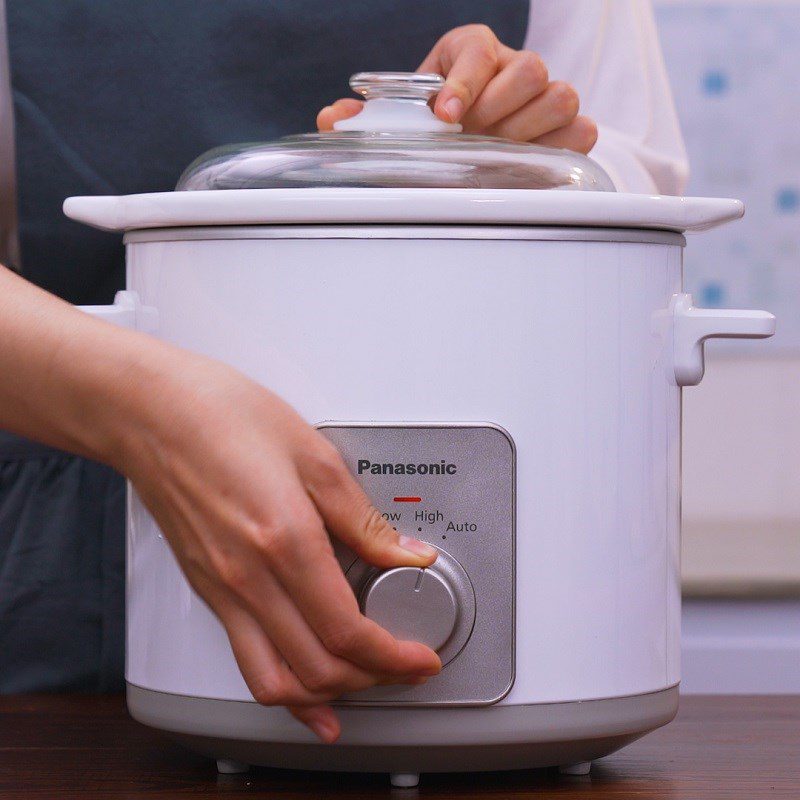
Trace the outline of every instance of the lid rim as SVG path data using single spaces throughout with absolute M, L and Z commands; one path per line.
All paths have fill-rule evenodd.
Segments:
M 308 188 L 302 189 L 234 189 L 223 191 L 170 192 L 119 196 L 88 196 L 67 198 L 63 209 L 68 217 L 101 229 L 118 231 L 155 228 L 262 224 L 373 224 L 518 225 L 623 228 L 682 231 L 707 229 L 742 216 L 745 210 L 741 201 L 725 198 L 700 198 L 597 192 L 581 192 L 516 189 L 481 189 Z

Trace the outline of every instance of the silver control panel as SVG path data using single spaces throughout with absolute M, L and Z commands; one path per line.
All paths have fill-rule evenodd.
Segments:
M 442 672 L 421 687 L 381 686 L 343 698 L 341 702 L 366 704 L 479 705 L 495 703 L 508 693 L 514 680 L 514 565 L 515 449 L 509 434 L 492 424 L 413 424 L 325 423 L 318 429 L 338 447 L 347 465 L 385 519 L 399 531 L 435 545 L 441 554 L 429 569 L 403 567 L 384 571 L 366 564 L 339 543 L 336 548 L 339 560 L 364 612 L 399 638 L 421 641 L 437 650 L 444 666 Z

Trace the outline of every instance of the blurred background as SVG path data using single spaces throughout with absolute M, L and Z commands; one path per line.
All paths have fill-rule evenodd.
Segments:
M 736 197 L 745 201 L 746 217 L 738 223 L 690 239 L 685 262 L 686 284 L 698 305 L 763 308 L 778 315 L 778 334 L 769 343 L 711 342 L 706 345 L 707 371 L 701 385 L 684 390 L 683 515 L 684 644 L 682 689 L 689 692 L 800 692 L 800 80 L 800 0 L 654 0 L 659 32 L 692 167 L 688 194 Z

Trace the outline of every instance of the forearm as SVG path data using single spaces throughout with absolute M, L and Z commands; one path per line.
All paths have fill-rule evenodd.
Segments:
M 126 439 L 138 422 L 133 410 L 142 402 L 149 374 L 165 369 L 166 347 L 140 334 L 98 321 L 25 281 L 7 269 L 0 268 L 0 428 L 95 459 L 118 465 Z

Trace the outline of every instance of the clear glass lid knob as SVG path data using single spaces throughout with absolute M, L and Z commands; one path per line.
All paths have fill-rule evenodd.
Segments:
M 350 85 L 354 92 L 361 95 L 367 101 L 361 112 L 351 118 L 334 123 L 335 131 L 356 131 L 377 133 L 416 132 L 461 132 L 461 125 L 445 122 L 436 117 L 429 105 L 429 101 L 440 91 L 444 84 L 444 79 L 441 75 L 429 73 L 381 72 L 361 72 L 350 77 Z
M 444 85 L 444 78 L 440 75 L 432 73 L 385 72 L 360 72 L 351 76 L 349 84 L 355 93 L 361 95 L 367 100 L 382 98 L 419 101 L 426 103 L 439 92 Z

